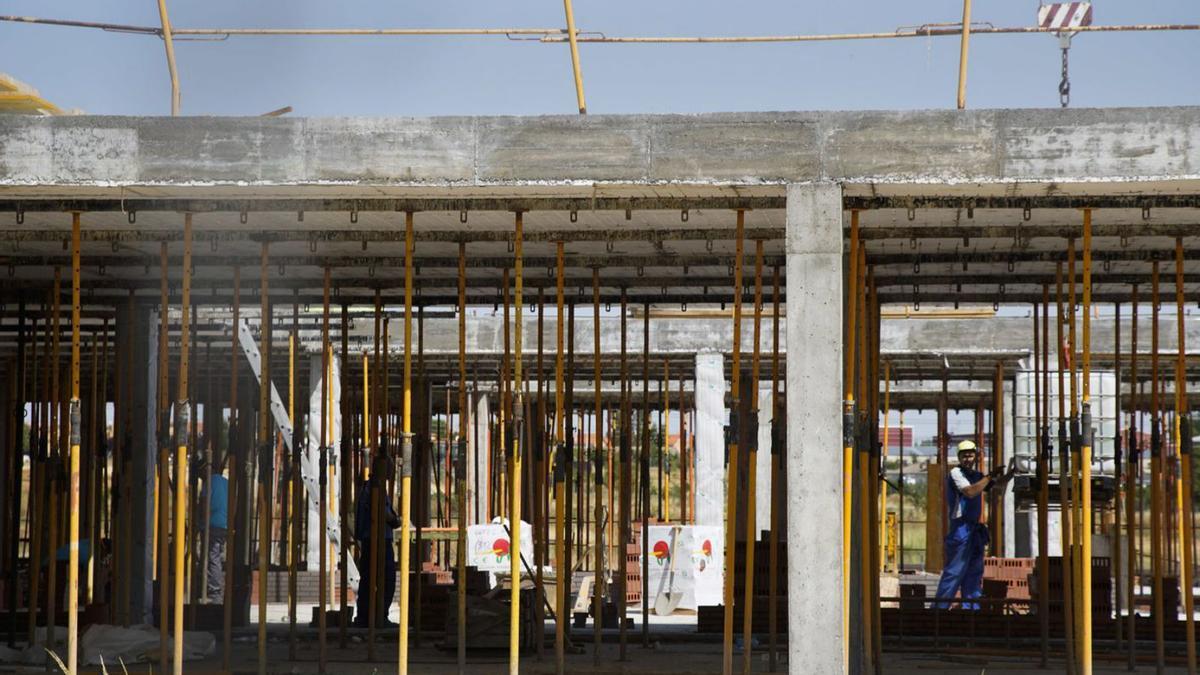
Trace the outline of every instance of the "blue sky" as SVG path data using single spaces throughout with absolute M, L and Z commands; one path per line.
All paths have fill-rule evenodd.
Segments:
M 502 37 L 426 38 L 254 38 L 178 44 L 184 114 L 254 115 L 290 104 L 303 116 L 357 115 L 548 114 L 573 113 L 574 105 L 567 46 L 509 41 Z M 582 60 L 589 107 L 591 113 L 953 108 L 959 41 L 945 37 L 867 42 L 746 45 L 582 45 Z M 6 23 L 0 25 L 0 69 L 34 86 L 60 106 L 101 114 L 169 114 L 168 83 L 161 41 L 152 37 Z M 711 0 L 575 0 L 577 27 L 613 35 L 731 35 L 892 31 L 898 27 L 960 20 L 960 0 L 734 3 Z M 172 22 L 181 27 L 562 27 L 562 2 L 484 2 L 465 0 L 402 2 L 303 0 L 171 1 Z M 1076 38 L 1071 60 L 1073 107 L 1192 105 L 1200 103 L 1200 33 L 1087 34 Z M 1048 35 L 979 36 L 972 42 L 968 107 L 1056 107 L 1060 61 L 1056 39 Z M 3 4 L 2 13 L 150 25 L 159 23 L 155 1 L 12 0 Z M 1095 5 L 1096 24 L 1200 22 L 1200 9 L 1192 0 L 1099 1 Z M 999 26 L 1032 25 L 1037 7 L 1036 0 L 976 0 L 972 18 Z

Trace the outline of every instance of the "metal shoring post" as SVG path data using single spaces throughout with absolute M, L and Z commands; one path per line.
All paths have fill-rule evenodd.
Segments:
M 25 441 L 26 434 L 23 432 L 27 395 L 26 334 L 26 315 L 25 298 L 23 294 L 18 297 L 18 316 L 16 392 L 17 395 L 13 413 L 13 427 L 17 430 L 14 436 L 13 477 L 19 476 L 24 469 Z M 10 569 L 16 571 L 20 552 L 21 509 L 23 480 L 16 479 L 14 483 L 14 491 L 13 510 L 10 522 L 9 557 Z M 8 646 L 15 649 L 16 622 L 16 612 L 18 604 L 17 584 L 10 583 L 7 590 L 8 619 Z M 26 602 L 26 611 L 35 616 L 37 611 L 30 609 L 33 602 Z M 28 498 L 32 505 L 32 489 Z M 107 319 L 104 329 L 107 333 Z
M 593 533 L 594 575 L 592 606 L 593 620 L 593 663 L 598 666 L 600 659 L 600 648 L 602 639 L 603 555 L 603 501 L 604 459 L 603 445 L 600 441 L 603 427 L 600 320 L 601 316 L 600 297 L 599 268 L 594 266 L 592 270 L 593 308 L 593 326 L 594 404 L 595 408 L 593 422 L 594 497 Z
M 1091 277 L 1091 209 L 1083 209 L 1082 327 L 1083 335 L 1081 366 L 1081 377 L 1082 383 L 1080 473 L 1081 503 L 1080 507 L 1081 523 L 1081 606 L 1082 632 L 1081 675 L 1092 675 L 1092 550 L 1091 469 L 1093 438 L 1090 397 L 1091 333 L 1090 329 L 1092 284 Z
M 227 476 L 227 529 L 225 555 L 225 579 L 223 587 L 223 628 L 222 669 L 229 671 L 232 648 L 232 599 L 233 569 L 236 562 L 234 550 L 237 539 L 236 494 L 239 469 L 237 463 L 238 454 L 235 450 L 239 424 L 238 413 L 238 369 L 239 359 L 236 334 L 240 326 L 240 267 L 235 266 L 233 270 L 231 347 L 230 352 L 230 379 L 228 441 L 225 461 Z
M 1081 499 L 1080 466 L 1081 462 L 1077 365 L 1076 356 L 1079 344 L 1077 338 L 1076 261 L 1075 238 L 1069 236 L 1067 257 L 1068 301 L 1068 347 L 1070 411 L 1069 428 L 1071 464 L 1070 485 L 1072 520 L 1072 550 L 1074 613 L 1076 667 L 1081 669 L 1083 657 L 1084 618 L 1082 614 L 1083 601 L 1081 595 L 1091 590 L 1081 585 L 1083 565 L 1091 563 L 1082 559 L 1082 542 L 1084 533 L 1081 527 L 1082 517 L 1080 510 Z
M 523 310 L 522 302 L 523 282 L 523 213 L 518 211 L 514 213 L 515 228 L 514 237 L 514 300 L 515 314 L 514 337 L 514 363 L 513 388 L 515 394 L 513 426 L 509 521 L 510 525 L 510 563 L 509 675 L 518 675 L 519 671 L 521 548 L 521 452 L 522 424 L 524 416 L 524 389 L 522 375 L 522 332 Z
M 456 646 L 458 674 L 466 674 L 467 605 L 466 598 L 467 498 L 466 463 L 467 443 L 465 434 L 468 411 L 466 352 L 467 309 L 466 302 L 466 241 L 462 239 L 459 243 L 458 287 L 458 311 L 459 421 L 460 430 L 456 458 L 457 522 L 458 526 L 456 556 L 457 635 Z
M 530 448 L 533 452 L 533 461 L 525 469 L 530 472 L 529 494 L 532 513 L 534 560 L 535 601 L 533 605 L 535 659 L 540 662 L 544 646 L 544 602 L 546 602 L 543 568 L 546 563 L 548 536 L 547 524 L 548 506 L 545 500 L 547 496 L 545 442 L 546 434 L 546 413 L 543 368 L 544 346 L 544 287 L 538 286 L 536 312 L 537 347 L 535 379 L 537 383 L 537 393 L 533 413 L 538 424 L 531 426 Z
M 203 368 L 208 386 L 206 393 L 204 427 L 206 431 L 206 456 L 204 464 L 204 502 L 195 506 L 202 511 L 193 515 L 195 522 L 204 524 L 200 544 L 200 554 L 193 556 L 195 566 L 198 570 L 200 601 L 207 603 L 208 599 L 207 587 L 208 583 L 208 571 L 207 558 L 210 545 L 210 529 L 208 525 L 211 518 L 211 490 L 212 480 L 213 446 L 208 430 L 220 426 L 211 424 L 213 418 L 211 414 L 213 397 L 212 388 L 213 384 L 211 354 L 211 341 L 206 341 L 205 360 Z M 189 620 L 194 626 L 196 609 L 194 604 L 191 609 Z
M 289 660 L 296 660 L 297 635 L 296 631 L 298 580 L 297 567 L 300 554 L 301 523 L 305 518 L 306 513 L 303 509 L 303 485 L 301 473 L 301 441 L 299 420 L 296 414 L 296 393 L 298 378 L 296 363 L 296 352 L 299 347 L 299 288 L 293 290 L 292 315 L 292 331 L 289 337 L 288 396 L 289 416 L 292 422 L 292 455 L 290 459 L 289 478 L 290 518 L 287 525 L 290 529 L 289 539 L 288 572 L 288 622 Z
M 843 670 L 849 671 L 849 641 L 851 592 L 850 573 L 854 449 L 855 439 L 856 412 L 854 395 L 855 339 L 858 293 L 857 286 L 858 280 L 859 212 L 852 209 L 851 214 L 849 259 L 847 305 L 845 316 L 846 326 L 845 333 L 846 349 L 843 378 L 845 397 L 843 413 L 843 472 L 842 495 L 842 622 Z
M 99 463 L 93 454 L 83 456 L 86 460 L 82 473 L 82 478 L 87 484 L 87 492 L 81 495 L 85 502 L 84 513 L 86 520 L 83 524 L 87 531 L 88 541 L 98 541 L 96 524 L 97 520 L 98 504 L 96 497 L 98 490 Z M 99 394 L 99 341 L 93 332 L 91 343 L 91 365 L 88 430 L 88 444 L 93 453 L 97 452 L 103 445 L 97 435 L 98 415 L 102 413 L 97 409 Z M 92 604 L 93 588 L 93 574 L 92 559 L 89 555 L 84 584 L 85 590 L 84 602 L 86 606 Z M 18 490 L 14 504 L 20 504 L 20 495 Z M 103 328 L 107 331 L 107 318 Z
M 642 568 L 641 578 L 642 648 L 649 648 L 649 590 L 647 570 L 649 551 L 648 538 L 650 489 L 649 482 L 649 456 L 651 450 L 649 412 L 649 340 L 650 328 L 649 324 L 650 306 L 648 302 L 643 306 L 643 397 L 641 413 L 641 440 L 642 450 L 639 464 L 641 505 L 641 549 Z
M 621 339 L 620 364 L 622 391 L 619 424 L 619 449 L 618 466 L 620 473 L 619 479 L 617 513 L 617 542 L 614 553 L 618 583 L 617 593 L 619 661 L 627 661 L 628 546 L 631 536 L 632 507 L 631 500 L 632 454 L 632 430 L 631 385 L 629 378 L 627 351 L 627 288 L 622 285 L 620 307 Z
M 587 114 L 580 64 L 576 30 L 572 4 L 572 0 L 564 0 L 564 6 L 573 75 L 579 113 L 583 116 Z
M 42 363 L 39 371 L 39 360 L 37 320 L 35 315 L 33 327 L 32 369 L 34 381 L 33 390 L 33 417 L 30 435 L 31 479 L 28 531 L 30 543 L 30 586 L 28 606 L 28 644 L 36 645 L 36 630 L 39 607 L 43 533 L 45 527 L 43 506 L 46 489 L 44 484 L 46 479 L 45 449 L 41 441 L 44 409 L 42 403 L 48 384 L 47 376 L 48 364 Z M 49 342 L 49 320 L 42 340 Z M 36 383 L 41 372 L 41 386 Z
M 868 274 L 864 245 L 858 248 L 859 261 L 857 267 L 859 299 L 857 305 L 857 320 L 860 328 L 857 332 L 857 375 L 859 398 L 863 405 L 858 408 L 856 429 L 858 461 L 858 486 L 860 495 L 858 505 L 860 546 L 859 555 L 861 625 L 866 671 L 874 671 L 874 656 L 872 617 L 873 613 L 870 588 L 871 564 L 870 500 L 872 479 L 868 475 L 870 456 L 869 442 L 865 435 L 869 412 L 874 409 L 869 391 L 869 330 L 868 307 L 871 302 L 867 278 Z
M 57 564 L 49 564 L 57 559 L 57 551 L 60 534 L 58 529 L 60 476 L 62 455 L 60 446 L 61 380 L 59 373 L 60 357 L 60 325 L 61 269 L 55 266 L 53 289 L 52 310 L 50 397 L 48 404 L 48 415 L 42 422 L 49 421 L 48 471 L 49 499 L 47 515 L 48 527 L 48 545 L 45 552 L 47 559 L 47 646 L 52 651 L 56 651 L 57 645 L 56 630 Z
M 71 675 L 77 673 L 78 627 L 79 549 L 80 467 L 81 425 L 80 394 L 80 239 L 81 217 L 79 212 L 73 212 L 71 246 L 72 268 L 71 367 L 70 432 L 68 517 L 67 618 L 67 672 Z
M 1185 345 L 1186 341 L 1184 301 L 1184 253 L 1182 237 L 1177 237 L 1175 244 L 1175 274 L 1177 345 L 1176 349 L 1175 406 L 1173 435 L 1179 473 L 1176 482 L 1176 520 L 1182 560 L 1180 577 L 1186 625 L 1186 645 L 1188 674 L 1196 674 L 1196 655 L 1193 584 L 1193 532 L 1190 526 L 1192 479 L 1190 447 L 1190 438 L 1184 438 L 1183 420 L 1187 410 Z
M 1052 446 L 1050 440 L 1050 379 L 1048 370 L 1050 350 L 1049 317 L 1050 304 L 1048 284 L 1043 284 L 1042 288 L 1041 347 L 1041 390 L 1042 394 L 1041 409 L 1040 452 L 1045 456 L 1047 491 L 1047 519 L 1049 508 L 1048 504 L 1049 496 L 1048 480 L 1052 467 Z M 1051 603 L 1049 588 L 1049 569 L 1047 560 L 1047 565 L 1040 581 L 1040 592 L 1046 599 L 1046 612 L 1048 616 Z M 1049 546 L 1049 534 L 1047 526 L 1047 553 Z
M 780 266 L 776 265 L 773 271 L 772 294 L 773 307 L 772 330 L 773 335 L 772 356 L 772 401 L 771 471 L 770 549 L 769 554 L 769 613 L 768 670 L 773 673 L 777 670 L 778 628 L 778 573 L 780 516 L 782 459 L 784 440 L 783 431 L 785 422 L 781 417 L 779 378 L 780 370 L 779 345 L 780 329 Z M 681 389 L 680 396 L 681 432 L 682 437 L 683 400 Z
M 662 395 L 661 428 L 662 443 L 660 447 L 658 474 L 659 509 L 660 519 L 664 522 L 670 522 L 671 518 L 670 507 L 670 492 L 671 482 L 669 474 L 670 469 L 669 454 L 670 419 L 669 358 L 663 357 L 663 376 L 661 390 Z
M 178 398 L 179 404 L 175 414 L 176 449 L 175 468 L 176 497 L 174 505 L 174 558 L 173 657 L 173 675 L 182 675 L 183 670 L 184 552 L 186 536 L 188 445 L 190 427 L 188 397 L 189 359 L 189 320 L 192 265 L 192 214 L 186 213 L 184 217 L 183 254 L 181 289 L 180 357 Z
M 500 383 L 501 399 L 498 417 L 500 432 L 499 458 L 502 463 L 501 469 L 498 473 L 500 480 L 498 487 L 496 502 L 500 504 L 499 515 L 503 518 L 508 512 L 508 493 L 511 484 L 512 414 L 512 362 L 511 339 L 512 331 L 510 313 L 510 269 L 506 266 L 502 271 L 502 277 L 504 350 L 501 364 Z
M 727 461 L 724 568 L 724 577 L 727 581 L 723 589 L 724 618 L 723 653 L 723 675 L 733 675 L 734 606 L 733 580 L 736 574 L 735 563 L 738 468 L 740 393 L 741 316 L 743 292 L 743 268 L 745 212 L 740 209 L 736 212 L 734 269 L 733 278 L 733 318 L 730 426 L 727 433 L 728 457 Z
M 556 336 L 557 344 L 555 366 L 555 450 L 554 465 L 555 503 L 555 557 L 556 579 L 555 636 L 556 674 L 561 675 L 565 672 L 565 635 L 567 611 L 567 589 L 562 577 L 566 569 L 565 523 L 566 513 L 566 481 L 564 422 L 564 361 L 563 357 L 564 335 L 563 315 L 564 303 L 564 241 L 556 242 Z
M 158 339 L 158 363 L 157 382 L 158 404 L 156 408 L 156 430 L 159 453 L 157 480 L 155 488 L 156 520 L 154 534 L 156 541 L 160 621 L 160 670 L 165 673 L 167 669 L 169 656 L 167 637 L 169 626 L 168 614 L 170 607 L 166 599 L 172 597 L 169 593 L 169 553 L 167 539 L 169 517 L 170 473 L 169 457 L 171 440 L 169 434 L 170 425 L 168 355 L 169 318 L 168 253 L 168 243 L 162 240 L 160 247 L 160 323 Z
M 1042 356 L 1041 346 L 1045 338 L 1039 331 L 1039 305 L 1035 301 L 1033 309 L 1034 367 L 1034 396 L 1033 403 L 1035 418 L 1035 442 L 1037 446 L 1038 498 L 1038 606 L 1040 637 L 1040 664 L 1043 669 L 1047 666 L 1049 655 L 1049 595 L 1048 586 L 1049 560 L 1048 501 L 1049 493 L 1047 448 L 1042 442 L 1042 429 L 1046 421 L 1041 414 L 1041 400 L 1049 394 L 1041 388 L 1042 372 L 1047 365 Z M 1043 315 L 1048 311 L 1048 288 L 1043 284 L 1043 301 L 1040 307 Z
M 1161 434 L 1159 396 L 1159 264 L 1157 260 L 1152 263 L 1151 324 L 1151 409 L 1150 413 L 1151 435 L 1151 556 L 1153 580 L 1153 612 L 1155 627 L 1156 653 L 1156 672 L 1161 674 L 1165 666 L 1163 581 L 1161 532 L 1163 528 L 1161 445 Z
M 367 660 L 372 663 L 375 659 L 375 649 L 377 616 L 381 608 L 383 594 L 379 576 L 382 566 L 383 546 L 375 543 L 383 541 L 382 502 L 387 476 L 374 476 L 375 459 L 382 451 L 380 444 L 380 423 L 386 423 L 386 409 L 380 409 L 385 397 L 377 391 L 370 426 L 372 457 L 368 465 L 371 483 L 371 537 L 368 592 L 368 620 Z M 386 361 L 381 360 L 381 325 L 382 303 L 380 289 L 376 287 L 374 297 L 374 358 L 376 374 L 376 387 L 380 386 L 387 378 L 380 375 Z M 383 344 L 383 349 L 386 357 L 387 344 Z
M 412 329 L 414 230 L 414 213 L 408 210 L 405 214 L 405 282 L 403 387 L 402 410 L 400 517 L 401 524 L 399 573 L 400 577 L 400 608 L 398 632 L 399 675 L 406 675 L 408 668 L 409 587 L 411 546 L 409 540 L 410 533 L 412 465 L 412 391 Z
M 883 376 L 884 390 L 882 414 L 883 420 L 880 466 L 881 477 L 878 516 L 878 522 L 886 524 L 887 508 L 887 493 L 886 472 L 888 453 L 890 422 L 890 393 L 891 389 L 890 366 L 890 361 L 884 361 L 883 366 Z M 876 574 L 882 574 L 886 565 L 886 537 L 880 537 L 879 552 L 880 563 L 877 567 Z
M 327 533 L 328 507 L 328 476 L 329 398 L 326 392 L 329 388 L 330 358 L 330 297 L 331 271 L 329 267 L 323 267 L 323 280 L 322 329 L 321 336 L 322 371 L 320 379 L 320 412 L 317 474 L 318 478 L 318 531 L 315 535 L 319 542 L 318 581 L 318 672 L 325 673 L 327 661 L 327 578 L 328 558 Z
M 755 549 L 757 541 L 756 511 L 757 505 L 757 422 L 759 410 L 759 398 L 758 393 L 761 356 L 762 276 L 764 249 L 763 240 L 759 239 L 755 242 L 754 294 L 753 319 L 753 342 L 751 364 L 750 397 L 750 411 L 746 426 L 747 470 L 746 540 L 745 549 L 742 670 L 746 675 L 752 671 L 752 640 L 753 636 Z M 737 293 L 741 295 L 741 287 L 737 286 Z
M 565 448 L 564 470 L 565 474 L 565 556 L 563 564 L 564 569 L 557 580 L 567 589 L 566 600 L 569 601 L 575 560 L 579 523 L 582 519 L 575 510 L 583 501 L 577 497 L 576 490 L 582 490 L 582 470 L 576 465 L 575 452 L 584 445 L 577 437 L 575 426 L 574 384 L 576 374 L 575 365 L 575 302 L 570 301 L 567 310 L 567 355 L 564 400 L 565 413 L 564 426 Z M 566 623 L 567 633 L 565 640 L 570 640 L 569 632 L 570 624 Z M 569 614 L 565 614 L 563 620 L 567 622 Z
M 269 243 L 264 240 L 261 244 L 260 271 L 260 354 L 258 448 L 257 468 L 258 472 L 258 573 L 259 577 L 258 592 L 257 650 L 259 675 L 265 675 L 267 668 L 266 645 L 267 637 L 266 632 L 267 578 L 269 569 L 271 513 L 270 486 L 271 449 L 270 416 L 270 368 L 269 364 L 271 313 L 269 298 Z M 321 533 L 323 542 L 324 527 Z
M 1138 300 L 1138 284 L 1132 284 L 1130 342 L 1130 419 L 1127 449 L 1129 465 L 1126 472 L 1126 499 L 1127 555 L 1128 563 L 1126 572 L 1127 586 L 1128 626 L 1128 654 L 1127 669 L 1131 671 L 1136 667 L 1136 654 L 1137 646 L 1134 578 L 1137 561 L 1135 546 L 1140 536 L 1134 537 L 1135 519 L 1135 503 L 1140 508 L 1140 500 L 1135 492 L 1138 485 L 1138 474 L 1141 462 L 1140 453 L 1140 439 L 1137 432 L 1139 411 L 1138 388 L 1138 348 L 1137 344 L 1139 307 Z
M 1113 525 L 1114 541 L 1112 556 L 1112 576 L 1117 582 L 1117 589 L 1114 595 L 1114 624 L 1116 654 L 1123 652 L 1124 628 L 1121 618 L 1123 600 L 1119 588 L 1119 582 L 1122 576 L 1122 570 L 1129 566 L 1129 561 L 1123 558 L 1124 552 L 1120 546 L 1120 537 L 1122 521 L 1123 487 L 1123 441 L 1121 428 L 1122 404 L 1120 395 L 1123 379 L 1122 373 L 1121 326 L 1121 306 L 1119 302 L 1114 302 L 1114 335 L 1113 360 L 1115 402 L 1114 411 L 1114 498 L 1113 503 L 1114 521 Z
M 348 500 L 351 492 L 350 447 L 350 396 L 340 395 L 341 429 L 339 455 L 341 475 L 339 487 L 340 533 L 338 550 L 339 554 L 339 586 L 340 594 L 339 617 L 339 648 L 345 650 L 348 638 L 348 549 L 354 533 L 346 527 L 350 521 L 350 506 Z M 349 359 L 349 305 L 344 299 L 341 304 L 341 366 L 339 382 L 339 390 L 343 392 L 347 390 Z
M 421 427 L 417 445 L 414 449 L 413 466 L 411 473 L 418 477 L 418 485 L 429 486 L 430 469 L 426 464 L 426 458 L 429 454 L 430 438 L 430 420 L 432 416 L 432 388 L 428 386 L 424 362 L 424 303 L 416 306 L 417 345 L 416 349 L 417 373 L 422 390 L 420 415 Z M 410 585 L 410 592 L 412 596 L 412 638 L 413 646 L 419 648 L 422 629 L 421 620 L 422 588 L 420 581 L 421 568 L 424 562 L 423 526 L 429 511 L 429 494 L 419 488 L 420 498 L 414 520 L 414 543 L 411 549 L 416 552 L 417 560 L 404 567 L 408 575 L 411 567 L 418 581 L 414 588 Z M 437 483 L 436 476 L 431 485 L 436 488 Z
M 1063 552 L 1061 561 L 1063 604 L 1064 638 L 1067 672 L 1074 675 L 1076 666 L 1075 655 L 1073 595 L 1071 555 L 1072 543 L 1072 518 L 1070 505 L 1069 450 L 1067 440 L 1066 390 L 1064 365 L 1070 360 L 1068 345 L 1064 340 L 1063 275 L 1063 264 L 1059 261 L 1056 265 L 1056 334 L 1057 356 L 1056 360 L 1057 382 L 1059 466 L 1060 481 L 1059 486 L 1062 547 Z

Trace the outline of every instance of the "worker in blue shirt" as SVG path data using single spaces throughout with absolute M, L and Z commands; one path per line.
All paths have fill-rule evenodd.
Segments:
M 968 601 L 981 597 L 985 550 L 990 540 L 987 526 L 981 522 L 983 493 L 997 486 L 1002 486 L 1012 475 L 1005 475 L 1003 466 L 996 467 L 986 475 L 975 469 L 978 453 L 975 443 L 965 439 L 957 447 L 958 465 L 949 472 L 946 483 L 947 505 L 950 516 L 949 529 L 944 541 L 944 566 L 937 590 L 938 608 L 949 608 L 956 593 L 961 595 L 963 609 L 979 609 L 978 603 Z
M 397 568 L 394 547 L 394 529 L 400 528 L 400 520 L 392 507 L 386 488 L 390 463 L 383 452 L 378 452 L 374 458 L 369 477 L 360 487 L 356 500 L 354 534 L 360 545 L 360 554 L 357 562 L 360 576 L 356 597 L 355 627 L 369 627 L 372 548 L 374 529 L 372 521 L 372 494 L 378 493 L 383 523 L 382 533 L 385 544 L 381 556 L 382 603 L 377 608 L 375 627 L 393 627 L 397 625 L 387 618 L 395 595 Z
M 223 598 L 225 576 L 223 568 L 227 541 L 228 513 L 228 480 L 224 474 L 225 468 L 224 457 L 216 458 L 211 476 L 203 491 L 207 498 L 207 522 L 208 536 L 206 597 L 210 601 L 215 601 Z

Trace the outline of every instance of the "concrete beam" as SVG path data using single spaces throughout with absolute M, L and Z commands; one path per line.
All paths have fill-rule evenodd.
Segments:
M 303 194 L 299 186 L 327 186 L 329 191 L 306 196 L 392 196 L 372 188 L 414 188 L 534 185 L 542 196 L 563 195 L 549 186 L 577 186 L 586 194 L 594 183 L 617 185 L 677 184 L 714 185 L 784 184 L 817 180 L 888 183 L 931 183 L 1053 181 L 1066 182 L 1200 179 L 1200 107 L 1114 109 L 736 113 L 689 115 L 392 118 L 68 117 L 0 116 L 0 187 L 37 187 L 42 197 L 52 195 L 51 186 L 97 188 L 68 195 L 73 198 L 109 195 L 124 186 L 172 186 L 194 190 L 222 186 L 274 186 L 281 188 L 257 197 Z M 3 190 L 10 195 L 36 196 L 36 191 Z
M 845 649 L 848 637 L 843 630 L 842 565 L 842 523 L 842 319 L 842 189 L 836 184 L 789 185 L 787 211 L 787 284 L 793 291 L 787 298 L 787 345 L 789 353 L 801 356 L 787 362 L 787 479 L 789 487 L 787 500 L 788 640 L 790 672 L 846 673 Z

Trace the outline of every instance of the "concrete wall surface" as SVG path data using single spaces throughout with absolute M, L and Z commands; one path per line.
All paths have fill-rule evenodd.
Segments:
M 632 183 L 737 184 L 815 181 L 952 182 L 1190 179 L 1200 178 L 1200 107 L 1161 108 L 737 113 L 686 115 L 632 115 L 414 118 L 62 117 L 0 116 L 0 187 L 63 185 L 110 187 L 125 185 L 175 185 L 480 186 L 508 184 Z

